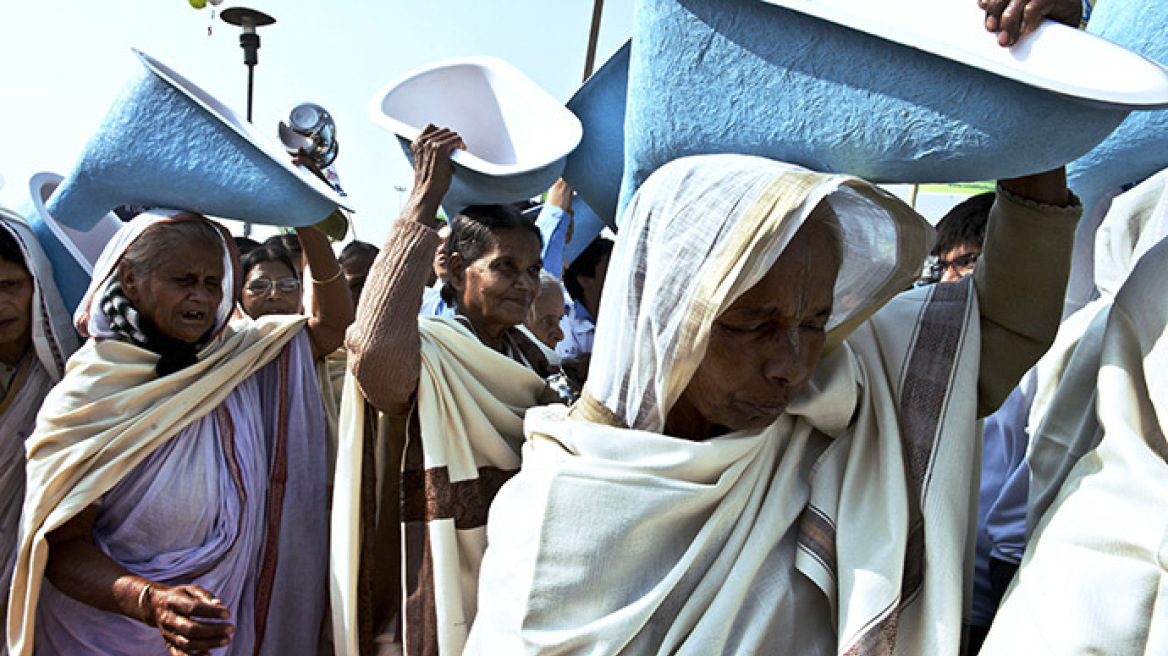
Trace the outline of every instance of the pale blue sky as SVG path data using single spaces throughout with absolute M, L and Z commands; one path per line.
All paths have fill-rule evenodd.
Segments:
M 259 29 L 262 41 L 256 73 L 255 124 L 275 137 L 275 125 L 296 103 L 310 101 L 326 106 L 337 122 L 340 151 L 337 167 L 357 214 L 356 227 L 358 238 L 380 244 L 402 200 L 394 186 L 408 186 L 412 178 L 405 159 L 390 132 L 372 124 L 365 113 L 372 96 L 383 86 L 414 69 L 441 59 L 478 55 L 496 56 L 510 61 L 560 101 L 566 101 L 580 84 L 592 10 L 592 0 L 335 0 L 328 2 L 261 0 L 240 3 L 227 0 L 217 10 L 244 4 L 276 16 L 277 24 Z M 119 90 L 140 65 L 129 49 L 134 46 L 167 64 L 243 115 L 246 103 L 246 70 L 238 43 L 239 29 L 211 16 L 211 6 L 197 12 L 184 0 L 4 0 L 0 5 L 0 24 L 5 27 L 0 43 L 0 131 L 0 174 L 4 179 L 0 203 L 20 210 L 26 202 L 29 175 L 44 169 L 66 175 Z M 633 0 L 606 0 L 597 63 L 598 67 L 632 32 Z

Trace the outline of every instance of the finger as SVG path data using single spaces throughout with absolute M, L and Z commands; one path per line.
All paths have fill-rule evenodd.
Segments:
M 172 654 L 177 654 L 181 656 L 200 656 L 206 654 L 210 654 L 210 650 L 221 648 L 228 645 L 230 641 L 223 641 L 216 643 L 209 643 L 205 641 L 191 640 L 181 636 L 164 636 L 169 649 Z
M 180 615 L 188 617 L 195 617 L 226 620 L 230 618 L 230 612 L 219 599 L 209 592 L 196 586 L 185 586 L 175 591 L 179 593 L 170 601 L 170 608 Z
M 1030 34 L 1037 30 L 1047 12 L 1037 5 L 1037 3 L 1032 2 L 1025 7 L 1022 13 L 1022 18 L 1020 27 L 1019 36 Z
M 988 32 L 997 32 L 1000 28 L 1000 21 L 1001 15 L 1010 0 L 980 0 L 979 5 L 986 13 L 985 26 Z
M 1013 45 L 1016 41 L 1021 31 L 1023 14 L 1027 4 L 1027 0 L 1011 0 L 1001 14 L 999 38 L 999 43 L 1004 46 Z

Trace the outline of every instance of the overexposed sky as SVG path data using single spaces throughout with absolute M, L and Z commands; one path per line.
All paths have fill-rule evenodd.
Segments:
M 324 105 L 335 118 L 340 149 L 336 166 L 356 212 L 355 227 L 358 238 L 380 245 L 404 197 L 395 187 L 409 187 L 413 176 L 392 134 L 368 120 L 366 110 L 374 94 L 388 83 L 426 64 L 449 58 L 484 55 L 500 57 L 512 63 L 559 100 L 566 101 L 580 85 L 592 11 L 592 0 L 281 0 L 226 1 L 218 7 L 195 10 L 184 0 L 5 0 L 0 3 L 0 90 L 0 175 L 4 180 L 0 203 L 20 211 L 28 201 L 28 178 L 39 170 L 67 174 L 119 91 L 141 65 L 129 50 L 134 46 L 162 61 L 243 116 L 246 108 L 246 72 L 237 29 L 211 13 L 233 6 L 248 6 L 273 15 L 278 23 L 258 30 L 262 42 L 255 74 L 254 124 L 276 142 L 276 125 L 296 103 L 309 101 Z M 605 0 L 597 67 L 632 34 L 633 0 Z

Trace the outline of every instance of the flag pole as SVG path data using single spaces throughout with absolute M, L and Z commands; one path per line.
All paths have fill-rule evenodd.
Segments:
M 603 9 L 603 0 L 594 0 L 593 12 L 584 70 L 583 81 L 587 81 L 593 71 L 601 22 L 601 18 Z

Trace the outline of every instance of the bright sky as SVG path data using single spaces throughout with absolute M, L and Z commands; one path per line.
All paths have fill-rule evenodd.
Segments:
M 392 134 L 367 119 L 367 106 L 378 89 L 419 67 L 447 58 L 488 55 L 509 60 L 557 99 L 565 102 L 580 85 L 591 18 L 593 0 L 333 0 L 329 2 L 258 0 L 242 3 L 227 0 L 215 10 L 242 5 L 264 11 L 277 19 L 277 24 L 259 29 L 261 44 L 255 75 L 254 123 L 276 143 L 276 124 L 299 102 L 316 102 L 328 109 L 336 121 L 340 149 L 336 166 L 356 212 L 355 227 L 358 238 L 380 245 L 405 196 L 394 187 L 409 187 L 413 175 Z M 184 0 L 6 0 L 0 4 L 0 23 L 6 30 L 0 41 L 0 131 L 1 204 L 20 210 L 28 203 L 28 178 L 39 170 L 67 174 L 119 91 L 140 65 L 129 49 L 136 46 L 182 74 L 243 116 L 246 109 L 246 75 L 238 28 L 212 17 L 212 6 L 196 11 Z M 601 65 L 632 33 L 633 0 L 606 0 L 596 66 Z

